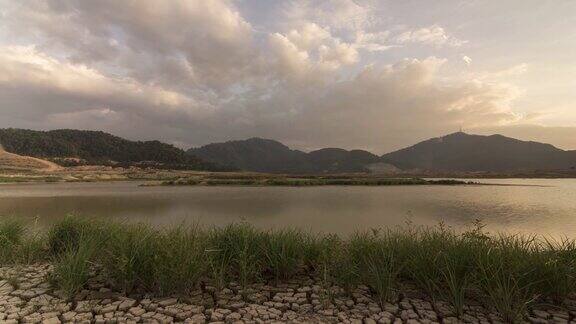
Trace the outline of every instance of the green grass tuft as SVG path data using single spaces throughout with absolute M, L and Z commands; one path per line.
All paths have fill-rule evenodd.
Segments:
M 263 248 L 263 252 L 266 268 L 273 276 L 276 281 L 291 279 L 305 264 L 305 252 L 310 243 L 310 239 L 307 235 L 300 231 L 292 229 L 279 230 L 268 232 L 264 237 Z
M 52 274 L 52 280 L 67 297 L 71 298 L 76 294 L 81 291 L 90 277 L 91 261 L 94 257 L 101 243 L 94 240 L 90 237 L 82 237 L 77 246 L 70 246 L 60 252 L 58 256 L 54 258 L 54 270 Z

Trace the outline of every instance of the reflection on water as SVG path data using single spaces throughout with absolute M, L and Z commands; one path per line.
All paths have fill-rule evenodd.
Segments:
M 409 221 L 416 224 L 434 225 L 441 221 L 459 227 L 467 225 L 476 219 L 482 219 L 491 231 L 526 232 L 546 235 L 576 237 L 576 180 L 481 180 L 485 182 L 508 184 L 529 184 L 541 186 L 407 186 L 381 187 L 320 187 L 298 188 L 274 187 L 138 187 L 137 183 L 89 183 L 0 185 L 0 214 L 37 219 L 41 225 L 46 225 L 68 213 L 99 218 L 132 221 L 141 221 L 162 225 L 186 222 L 204 224 L 226 224 L 231 222 L 246 221 L 261 227 L 295 226 L 316 231 L 343 233 L 349 233 L 358 229 L 402 225 Z

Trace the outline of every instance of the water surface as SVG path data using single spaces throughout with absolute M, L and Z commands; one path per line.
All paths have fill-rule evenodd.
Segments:
M 407 186 L 361 187 L 357 186 L 283 187 L 140 187 L 134 182 L 91 183 L 24 184 L 0 185 L 0 215 L 8 215 L 37 220 L 41 226 L 45 226 L 67 214 L 74 214 L 97 218 L 138 222 L 142 221 L 157 225 L 179 224 L 184 222 L 212 225 L 219 225 L 233 222 L 246 221 L 261 227 L 299 227 L 316 231 L 346 234 L 359 229 L 403 225 L 407 222 L 425 225 L 435 225 L 442 221 L 451 226 L 462 227 L 470 224 L 476 219 L 481 219 L 493 233 L 502 231 L 532 233 L 556 237 L 566 236 L 576 238 L 576 180 L 569 179 L 555 180 L 532 179 L 494 180 L 481 180 L 483 182 L 506 184 L 519 184 L 524 186 Z

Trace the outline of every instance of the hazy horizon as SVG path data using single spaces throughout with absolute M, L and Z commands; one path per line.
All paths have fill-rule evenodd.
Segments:
M 162 1 L 0 0 L 0 127 L 43 129 L 63 128 L 101 130 L 133 140 L 157 139 L 185 148 L 234 139 L 257 137 L 275 139 L 293 148 L 307 151 L 323 147 L 363 149 L 382 154 L 463 129 L 468 133 L 484 135 L 499 134 L 523 140 L 539 141 L 569 150 L 576 149 L 576 32 L 576 2 L 565 0 L 511 0 L 504 3 L 473 0 L 450 0 L 433 4 L 424 0 L 391 1 L 361 0 L 278 1 L 262 0 Z

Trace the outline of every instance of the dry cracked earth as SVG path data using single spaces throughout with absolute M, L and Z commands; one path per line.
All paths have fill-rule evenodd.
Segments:
M 48 278 L 52 267 L 48 264 L 37 265 L 0 267 L 0 323 L 186 323 L 357 323 L 361 324 L 390 323 L 504 323 L 499 316 L 479 305 L 471 304 L 465 307 L 465 315 L 455 317 L 450 306 L 442 302 L 431 303 L 424 295 L 408 287 L 397 304 L 387 304 L 380 306 L 374 299 L 367 288 L 360 287 L 349 298 L 332 290 L 327 290 L 308 277 L 283 284 L 274 285 L 256 284 L 244 290 L 234 283 L 221 290 L 211 287 L 206 287 L 186 297 L 155 298 L 151 296 L 138 294 L 126 296 L 112 291 L 96 276 L 87 283 L 87 289 L 82 291 L 71 300 L 62 297 L 62 293 L 51 286 Z M 567 301 L 563 307 L 543 306 L 529 311 L 523 322 L 530 323 L 576 323 L 576 301 Z

